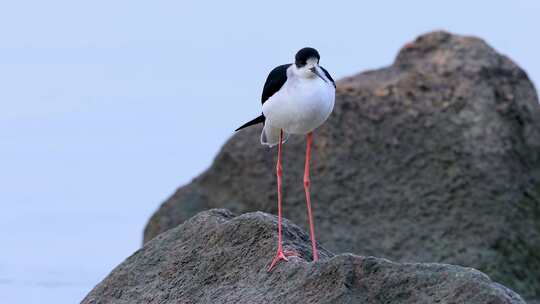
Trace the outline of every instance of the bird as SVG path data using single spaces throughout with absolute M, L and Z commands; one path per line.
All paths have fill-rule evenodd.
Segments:
M 261 98 L 262 108 L 262 114 L 237 128 L 236 131 L 258 124 L 264 124 L 260 139 L 261 144 L 270 147 L 278 146 L 276 170 L 278 199 L 278 242 L 276 254 L 267 270 L 270 273 L 280 261 L 288 261 L 288 257 L 297 256 L 295 252 L 283 251 L 282 234 L 282 146 L 291 134 L 306 135 L 306 148 L 304 174 L 303 178 L 312 249 L 312 262 L 318 261 L 318 256 L 312 212 L 310 193 L 310 169 L 311 149 L 314 130 L 321 126 L 328 118 L 334 109 L 336 84 L 328 71 L 319 65 L 320 57 L 319 52 L 311 47 L 304 47 L 295 54 L 294 63 L 280 65 L 271 70 L 265 82 Z

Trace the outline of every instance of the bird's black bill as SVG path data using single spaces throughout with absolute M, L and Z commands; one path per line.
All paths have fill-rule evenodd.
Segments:
M 314 67 L 310 69 L 310 71 L 317 75 L 317 76 L 323 80 L 323 81 L 328 82 L 320 73 L 315 67 Z

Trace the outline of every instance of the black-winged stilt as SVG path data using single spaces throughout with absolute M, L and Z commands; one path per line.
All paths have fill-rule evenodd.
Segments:
M 273 69 L 269 74 L 264 85 L 262 96 L 262 114 L 256 118 L 239 127 L 236 131 L 255 124 L 263 123 L 264 127 L 261 136 L 261 143 L 270 147 L 278 145 L 278 156 L 276 169 L 278 193 L 278 246 L 276 255 L 268 269 L 270 272 L 280 260 L 288 261 L 287 257 L 296 253 L 284 252 L 282 244 L 282 172 L 281 157 L 282 145 L 290 134 L 306 134 L 307 138 L 304 183 L 310 232 L 312 246 L 313 262 L 318 260 L 310 196 L 310 180 L 309 169 L 313 131 L 326 121 L 333 109 L 335 98 L 335 82 L 327 71 L 319 65 L 320 56 L 317 50 L 307 47 L 296 52 L 295 64 L 284 64 Z

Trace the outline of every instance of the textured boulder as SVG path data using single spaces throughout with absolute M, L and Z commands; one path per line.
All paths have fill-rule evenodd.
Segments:
M 301 229 L 287 221 L 284 222 L 284 245 L 286 249 L 296 251 L 300 257 L 291 259 L 286 263 L 280 263 L 270 274 L 265 271 L 274 254 L 277 240 L 276 230 L 277 222 L 275 217 L 261 212 L 251 213 L 235 217 L 227 210 L 211 210 L 199 214 L 181 225 L 155 238 L 121 264 L 83 300 L 82 304 L 129 303 L 296 303 L 369 303 L 401 304 L 412 303 L 488 303 L 497 304 L 524 303 L 520 296 L 503 286 L 491 281 L 489 277 L 474 269 L 442 264 L 401 264 L 373 257 L 362 257 L 349 254 L 335 255 L 326 250 L 321 249 L 321 260 L 316 263 L 309 262 L 310 251 L 309 238 Z
M 332 251 L 378 256 L 402 262 L 440 262 L 477 268 L 498 281 L 529 297 L 540 297 L 540 110 L 536 93 L 525 72 L 505 56 L 499 54 L 482 40 L 438 31 L 420 37 L 402 48 L 392 66 L 363 73 L 338 81 L 335 110 L 326 124 L 315 132 L 312 174 L 312 197 L 318 238 Z M 145 228 L 145 243 L 160 233 L 176 226 L 200 211 L 212 208 L 227 208 L 238 214 L 260 210 L 276 214 L 275 151 L 258 145 L 260 128 L 253 127 L 235 134 L 224 146 L 209 169 L 177 192 L 158 209 Z M 305 138 L 292 136 L 284 146 L 284 215 L 305 228 L 307 224 L 302 179 Z

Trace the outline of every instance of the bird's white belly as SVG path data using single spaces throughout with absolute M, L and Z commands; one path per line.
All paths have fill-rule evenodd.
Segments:
M 305 134 L 312 131 L 321 125 L 329 116 L 333 109 L 335 97 L 335 89 L 333 85 L 316 78 L 317 79 L 302 80 L 285 83 L 284 87 L 265 102 L 263 106 L 263 113 L 266 118 L 266 123 L 273 127 L 283 129 L 285 132 L 295 134 Z

